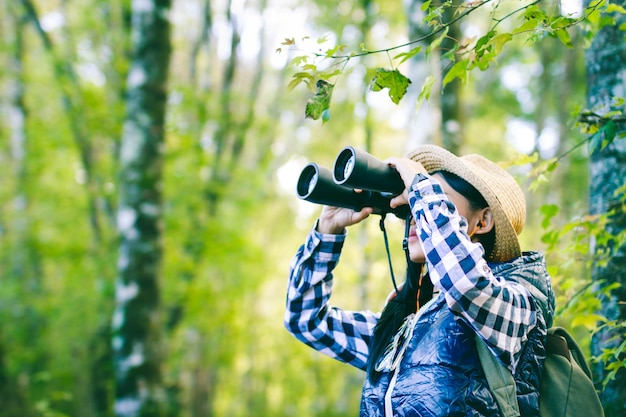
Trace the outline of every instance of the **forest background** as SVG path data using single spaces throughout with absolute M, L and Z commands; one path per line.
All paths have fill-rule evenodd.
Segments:
M 282 327 L 288 263 L 316 218 L 320 206 L 296 199 L 295 186 L 299 171 L 310 161 L 331 167 L 339 150 L 351 144 L 381 158 L 402 154 L 419 143 L 437 143 L 459 153 L 478 152 L 506 164 L 528 190 L 528 222 L 521 238 L 524 247 L 546 251 L 558 297 L 558 323 L 572 329 L 587 350 L 608 416 L 623 416 L 626 392 L 624 352 L 625 208 L 626 148 L 624 137 L 625 55 L 623 3 L 490 2 L 480 3 L 394 1 L 198 0 L 10 0 L 0 5 L 0 82 L 2 86 L 0 134 L 0 416 L 357 416 L 363 374 L 325 357 L 296 341 Z M 334 303 L 344 308 L 380 310 L 391 287 L 383 240 L 376 220 L 353 229 L 336 275 Z M 401 228 L 392 218 L 387 219 L 394 267 L 402 271 Z

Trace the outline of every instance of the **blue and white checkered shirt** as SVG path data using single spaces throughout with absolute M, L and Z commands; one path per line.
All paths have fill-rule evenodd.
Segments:
M 439 297 L 444 297 L 448 308 L 467 322 L 485 339 L 492 350 L 511 370 L 515 368 L 522 345 L 537 322 L 536 308 L 528 291 L 520 284 L 494 276 L 485 259 L 482 245 L 472 242 L 466 232 L 466 222 L 446 196 L 438 182 L 432 178 L 415 183 L 409 191 L 409 202 L 426 255 L 429 275 L 435 289 L 440 291 Z M 333 282 L 333 271 L 338 261 L 346 235 L 328 235 L 319 233 L 313 228 L 291 262 L 286 311 L 284 318 L 286 328 L 297 338 L 320 352 L 361 369 L 366 369 L 370 341 L 380 314 L 369 311 L 351 312 L 334 307 L 329 303 Z

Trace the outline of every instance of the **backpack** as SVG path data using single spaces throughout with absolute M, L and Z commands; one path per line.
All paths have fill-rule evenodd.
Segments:
M 604 412 L 599 397 L 592 382 L 590 369 L 579 346 L 566 329 L 559 327 L 553 327 L 548 329 L 546 341 L 546 356 L 541 383 L 539 399 L 540 417 L 604 417 Z M 496 357 L 488 348 L 485 341 L 477 335 L 476 342 L 478 353 L 488 384 L 498 403 L 501 412 L 504 417 L 519 417 L 520 413 L 516 396 L 515 382 L 511 373 Z

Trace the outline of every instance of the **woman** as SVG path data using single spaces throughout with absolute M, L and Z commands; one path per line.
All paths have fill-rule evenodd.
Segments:
M 367 218 L 372 212 L 368 207 L 360 211 L 324 206 L 316 224 L 292 261 L 285 317 L 285 327 L 300 340 L 323 353 L 366 371 L 361 402 L 361 416 L 499 416 L 498 406 L 488 387 L 477 353 L 477 336 L 514 374 L 522 416 L 538 416 L 539 383 L 545 354 L 543 342 L 554 311 L 554 297 L 542 255 L 536 252 L 522 254 L 517 236 L 525 223 L 525 200 L 521 190 L 513 178 L 494 163 L 478 155 L 458 157 L 435 145 L 422 145 L 402 159 L 392 158 L 385 162 L 398 171 L 408 189 L 390 201 L 392 208 L 408 203 L 411 213 L 405 238 L 408 260 L 407 279 L 397 294 L 393 294 L 381 314 L 345 311 L 330 306 L 333 275 L 346 235 L 346 228 Z

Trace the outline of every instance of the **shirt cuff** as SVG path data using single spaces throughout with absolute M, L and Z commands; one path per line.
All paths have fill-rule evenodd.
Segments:
M 409 202 L 411 206 L 414 206 L 420 210 L 424 210 L 432 203 L 439 203 L 443 201 L 447 201 L 447 198 L 439 182 L 434 177 L 427 177 L 427 179 L 416 177 L 409 190 Z
M 339 242 L 344 241 L 347 234 L 346 228 L 344 228 L 343 232 L 339 234 L 327 234 L 319 232 L 318 230 L 319 218 L 313 226 L 311 232 L 315 237 L 321 241 L 328 242 Z
M 325 234 L 317 231 L 317 220 L 309 232 L 304 245 L 302 257 L 304 259 L 312 258 L 318 261 L 328 261 L 337 260 L 347 234 L 347 232 L 340 234 Z

